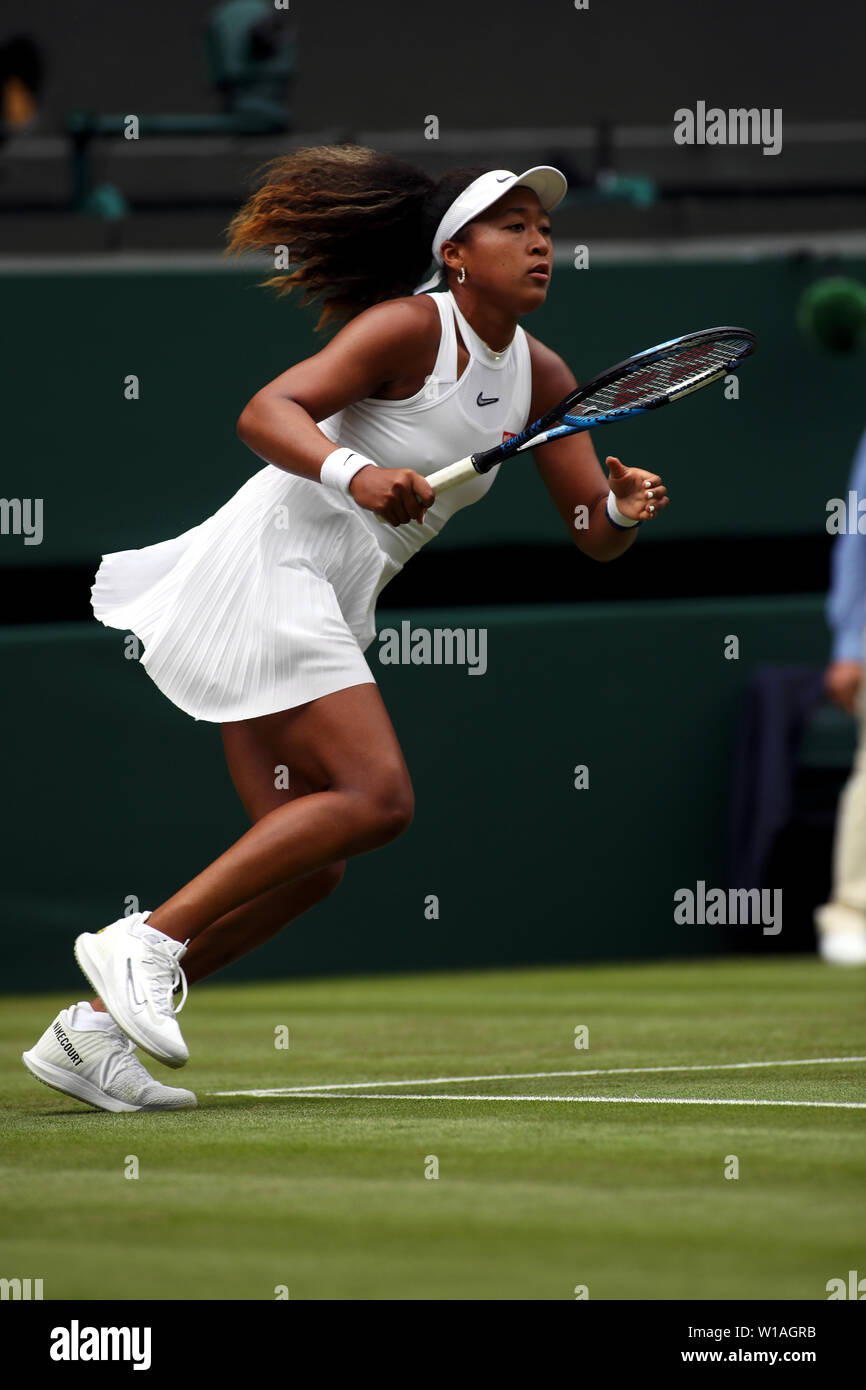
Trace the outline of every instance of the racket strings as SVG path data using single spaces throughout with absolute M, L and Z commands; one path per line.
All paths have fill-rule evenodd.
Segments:
M 602 415 L 613 411 L 645 405 L 687 385 L 695 384 L 723 369 L 752 348 L 751 339 L 726 338 L 685 346 L 663 357 L 603 384 L 579 405 L 570 409 L 568 413 L 575 416 Z

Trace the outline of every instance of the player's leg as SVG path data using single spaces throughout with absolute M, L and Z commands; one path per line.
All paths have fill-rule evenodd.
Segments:
M 193 939 L 224 914 L 283 883 L 293 881 L 345 859 L 390 843 L 411 822 L 413 797 L 408 770 L 377 686 L 367 682 L 291 710 L 249 722 L 272 755 L 270 777 L 279 764 L 319 790 L 273 807 L 227 851 L 149 915 L 148 925 L 179 942 Z
M 278 933 L 282 928 L 333 892 L 342 880 L 346 865 L 344 859 L 294 881 L 277 886 L 218 918 L 191 942 L 184 959 L 184 971 L 190 984 L 205 978 L 248 953 Z M 222 733 L 227 765 L 238 795 L 253 824 L 271 811 L 293 800 L 323 789 L 309 781 L 296 770 L 288 769 L 288 787 L 284 786 L 285 777 L 277 772 L 279 761 L 267 729 L 256 719 L 223 724 Z
M 280 885 L 225 914 L 212 923 L 191 943 L 184 957 L 183 967 L 189 986 L 208 977 L 269 940 L 287 925 L 333 892 L 341 881 L 345 870 L 345 861 L 339 861 L 290 883 Z M 275 754 L 257 720 L 231 722 L 221 727 L 228 769 L 239 797 L 253 824 L 276 807 L 318 790 L 298 773 L 290 774 L 289 787 L 277 786 Z M 97 1011 L 105 1008 L 97 998 L 92 1005 Z
M 839 801 L 834 839 L 832 886 L 830 901 L 816 909 L 815 918 L 820 956 L 830 963 L 848 965 L 866 964 L 866 684 L 859 698 L 859 739 L 854 765 Z
M 154 1110 L 191 1108 L 197 1104 L 193 1091 L 169 1087 L 153 1078 L 134 1054 L 134 1045 L 107 1013 L 99 998 L 88 1005 L 85 1000 L 61 1010 L 35 1045 L 22 1058 L 31 1073 L 53 1089 L 106 1111 Z M 276 888 L 217 920 L 198 936 L 183 961 L 189 984 L 203 979 L 268 940 L 291 921 L 333 891 L 342 877 L 345 863 L 338 863 Z M 240 798 L 253 822 L 284 802 L 309 793 L 315 789 L 297 774 L 291 778 L 290 789 L 276 789 L 273 753 L 257 728 L 248 721 L 224 726 L 223 734 L 229 770 Z
M 289 884 L 282 885 L 225 914 L 207 928 L 190 945 L 183 959 L 183 968 L 188 985 L 195 984 L 231 964 L 275 936 L 287 925 L 333 892 L 342 880 L 345 866 L 343 862 L 318 871 Z M 105 1009 L 100 999 L 91 1001 L 96 1010 Z
M 315 872 L 296 881 L 272 890 L 222 916 L 191 942 L 183 961 L 183 969 L 190 986 L 226 967 L 274 937 L 287 925 L 333 892 L 342 880 L 345 862 Z
M 78 961 L 121 1028 L 148 1052 L 172 1066 L 182 1066 L 189 1056 L 176 1021 L 172 995 L 182 976 L 179 966 L 185 947 L 222 919 L 276 889 L 320 873 L 349 856 L 387 844 L 410 822 L 413 803 L 408 771 L 378 689 L 370 682 L 291 710 L 252 721 L 270 781 L 281 764 L 315 790 L 271 808 L 229 850 L 154 912 L 119 921 L 98 933 L 81 935 L 75 944 Z M 227 954 L 213 936 L 214 960 L 223 963 L 246 952 L 240 943 L 247 914 L 240 914 L 228 923 Z M 273 903 L 261 902 L 255 910 L 249 948 L 283 925 L 272 915 Z

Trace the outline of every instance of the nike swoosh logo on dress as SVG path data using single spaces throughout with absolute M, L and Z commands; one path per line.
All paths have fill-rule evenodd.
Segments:
M 501 398 L 484 398 L 480 391 L 476 400 L 476 404 L 483 407 L 497 402 Z

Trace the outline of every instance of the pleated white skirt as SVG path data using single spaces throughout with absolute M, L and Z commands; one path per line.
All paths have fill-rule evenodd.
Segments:
M 262 716 L 300 705 L 341 689 L 375 680 L 363 653 L 375 636 L 375 601 L 383 587 L 402 566 L 379 548 L 374 535 L 351 503 L 315 484 L 267 464 L 209 519 L 179 536 L 141 549 L 104 555 L 91 590 L 93 613 L 104 625 L 135 633 L 144 645 L 141 663 L 163 694 L 196 720 L 226 722 Z

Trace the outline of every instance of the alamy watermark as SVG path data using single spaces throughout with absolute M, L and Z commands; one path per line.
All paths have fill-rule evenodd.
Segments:
M 862 1301 L 866 1300 L 866 1278 L 861 1278 L 857 1269 L 848 1270 L 847 1282 L 844 1278 L 838 1276 L 827 1281 L 825 1288 L 829 1301 L 844 1299 Z
M 43 1278 L 7 1278 L 0 1278 L 0 1301 L 20 1301 L 43 1300 Z
M 468 667 L 468 675 L 483 675 L 487 669 L 487 630 L 483 628 L 437 628 L 431 629 L 413 628 L 409 620 L 403 620 L 399 628 L 384 628 L 379 633 L 379 660 L 382 665 L 460 665 Z
M 136 1326 L 81 1326 L 77 1319 L 73 1319 L 69 1326 L 57 1326 L 51 1330 L 50 1358 L 54 1361 L 131 1361 L 134 1371 L 150 1369 L 151 1362 L 152 1328 Z
M 43 498 L 0 498 L 0 535 L 23 535 L 25 545 L 40 545 L 43 538 Z
M 679 145 L 762 145 L 764 155 L 778 156 L 782 149 L 782 108 L 733 108 L 727 109 L 708 107 L 705 101 L 697 101 L 695 108 L 678 108 L 674 114 L 674 142 Z
M 762 925 L 764 935 L 778 935 L 782 929 L 782 889 L 707 888 L 705 881 L 699 880 L 694 888 L 680 888 L 674 891 L 674 920 L 677 924 L 722 925 Z
M 859 496 L 857 490 L 849 489 L 847 495 L 847 500 L 837 497 L 828 499 L 825 505 L 826 512 L 825 527 L 828 534 L 866 535 L 866 499 Z

